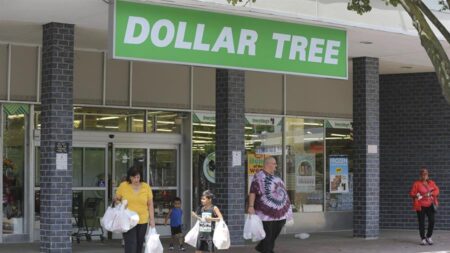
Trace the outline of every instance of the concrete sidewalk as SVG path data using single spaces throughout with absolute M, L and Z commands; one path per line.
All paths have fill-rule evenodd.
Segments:
M 419 246 L 418 232 L 409 230 L 384 230 L 381 234 L 380 238 L 376 240 L 354 239 L 350 231 L 327 233 L 321 233 L 311 234 L 310 238 L 303 240 L 299 239 L 295 239 L 293 235 L 284 235 L 279 238 L 275 249 L 275 253 L 367 253 L 450 253 L 450 231 L 436 231 L 433 237 L 436 245 L 430 246 Z M 79 244 L 73 243 L 73 252 L 78 253 L 123 253 L 123 249 L 120 244 L 120 240 L 113 240 L 103 243 L 96 241 L 89 242 L 83 241 Z M 0 253 L 24 253 L 39 252 L 39 243 L 32 244 L 6 244 L 0 245 Z M 253 243 L 242 247 L 236 247 L 219 252 L 240 253 L 248 253 L 255 252 Z M 165 248 L 164 252 L 180 252 L 178 251 L 167 251 L 169 241 L 163 238 L 163 244 Z M 187 245 L 187 252 L 191 253 L 195 250 Z

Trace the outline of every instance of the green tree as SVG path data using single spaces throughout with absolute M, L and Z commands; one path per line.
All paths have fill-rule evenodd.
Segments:
M 400 6 L 408 13 L 412 20 L 413 25 L 418 32 L 422 45 L 430 59 L 436 72 L 444 97 L 450 105 L 450 60 L 442 45 L 433 31 L 431 25 L 435 26 L 443 36 L 448 43 L 450 43 L 450 33 L 429 8 L 422 0 L 372 0 L 372 1 L 384 1 L 387 5 Z M 347 7 L 348 10 L 354 11 L 361 15 L 371 11 L 371 0 L 350 0 Z M 450 5 L 450 0 L 440 0 L 439 3 L 443 10 L 448 10 Z M 254 2 L 257 0 L 226 0 L 230 3 L 234 5 L 240 2 Z

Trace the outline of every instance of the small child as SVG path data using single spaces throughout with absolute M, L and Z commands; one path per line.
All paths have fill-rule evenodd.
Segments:
M 207 252 L 214 252 L 213 236 L 214 232 L 214 224 L 211 222 L 218 222 L 223 218 L 221 213 L 218 207 L 212 204 L 212 200 L 214 196 L 211 191 L 207 190 L 203 192 L 201 199 L 201 207 L 198 208 L 197 212 L 192 212 L 192 215 L 198 219 L 199 219 L 199 231 L 196 248 L 196 253 Z
M 181 199 L 178 197 L 176 197 L 173 202 L 173 207 L 166 216 L 164 224 L 167 225 L 167 220 L 170 218 L 171 233 L 172 237 L 172 242 L 169 247 L 169 250 L 174 250 L 174 246 L 177 242 L 179 245 L 179 250 L 181 251 L 185 251 L 185 249 L 183 245 L 182 222 L 182 218 Z

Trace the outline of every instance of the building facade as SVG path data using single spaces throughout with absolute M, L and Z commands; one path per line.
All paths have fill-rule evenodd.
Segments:
M 404 25 L 407 15 L 395 9 L 376 6 L 371 14 L 358 20 L 344 8 L 346 1 L 282 1 L 279 5 L 269 1 L 259 1 L 249 6 L 231 7 L 217 1 L 183 1 L 175 5 L 248 15 L 267 17 L 270 9 L 276 19 L 338 27 L 348 30 L 349 64 L 349 79 L 342 80 L 242 70 L 236 73 L 208 67 L 111 59 L 107 51 L 108 1 L 89 1 L 57 3 L 49 0 L 43 5 L 47 10 L 35 10 L 29 15 L 23 10 L 17 12 L 17 17 L 7 13 L 25 6 L 30 2 L 3 3 L 0 14 L 6 18 L 0 21 L 0 129 L 3 169 L 0 191 L 3 197 L 3 207 L 0 211 L 1 243 L 42 240 L 48 217 L 40 212 L 55 200 L 40 192 L 51 187 L 62 188 L 66 182 L 65 198 L 54 212 L 67 211 L 74 233 L 90 224 L 98 232 L 98 219 L 110 203 L 116 187 L 123 180 L 129 167 L 138 165 L 153 189 L 157 229 L 163 235 L 169 235 L 169 227 L 162 225 L 174 196 L 180 196 L 185 213 L 197 208 L 202 191 L 209 189 L 217 190 L 222 199 L 217 203 L 228 206 L 232 194 L 221 180 L 225 173 L 217 168 L 223 166 L 223 143 L 216 143 L 227 136 L 226 130 L 243 124 L 243 149 L 237 195 L 245 196 L 252 176 L 261 167 L 265 157 L 272 156 L 278 160 L 278 174 L 285 180 L 294 213 L 295 225 L 285 229 L 284 233 L 353 230 L 355 235 L 368 238 L 377 237 L 379 228 L 414 228 L 416 223 L 407 194 L 420 166 L 428 166 L 439 186 L 447 183 L 448 117 L 449 108 L 442 96 L 434 73 L 419 73 L 433 70 L 410 25 Z M 68 140 L 53 137 L 53 141 L 68 143 L 69 182 L 57 181 L 63 176 L 40 171 L 60 166 L 44 157 L 47 151 L 54 152 L 48 129 L 62 129 Z M 64 28 L 58 31 L 48 30 L 57 35 L 63 34 L 61 45 L 74 44 L 73 52 L 53 58 L 44 53 L 57 51 L 54 46 L 45 44 L 46 23 L 74 24 L 72 34 Z M 244 111 L 239 114 L 242 121 L 223 125 L 230 120 L 217 108 L 232 100 L 217 88 L 222 77 L 241 78 L 234 84 L 226 80 L 219 84 L 234 92 Z M 53 61 L 68 69 L 67 80 L 72 86 L 51 89 L 61 79 L 45 71 Z M 446 202 L 446 188 L 442 187 L 442 211 L 438 215 L 438 229 L 449 229 L 445 213 L 449 206 Z M 70 96 L 68 106 L 51 96 Z M 245 205 L 241 209 L 226 215 L 245 214 Z M 391 40 L 399 41 L 399 45 L 384 48 Z M 385 15 L 390 22 L 376 19 L 377 15 Z M 186 215 L 183 223 L 190 225 L 190 217 Z M 84 17 L 79 13 L 86 8 L 90 9 Z M 447 14 L 442 14 L 444 21 L 448 20 Z

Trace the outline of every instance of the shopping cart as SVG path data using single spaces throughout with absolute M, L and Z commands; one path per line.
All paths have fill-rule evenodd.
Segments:
M 82 205 L 82 193 L 74 193 L 73 202 L 73 231 L 72 236 L 76 238 L 77 243 L 80 243 L 82 237 L 85 237 L 87 241 L 91 241 L 93 236 L 99 236 L 100 240 L 104 242 L 104 232 L 100 222 L 101 205 L 103 201 L 101 198 L 88 198 L 84 201 L 84 205 Z
M 77 243 L 80 243 L 80 240 L 82 236 L 84 236 L 85 232 L 84 232 L 82 215 L 83 213 L 83 207 L 82 202 L 83 204 L 82 198 L 83 200 L 82 192 L 73 192 L 72 207 L 72 225 L 73 229 L 72 236 L 76 238 Z
M 100 198 L 87 198 L 84 203 L 83 218 L 84 224 L 86 231 L 85 237 L 89 242 L 93 236 L 99 236 L 100 240 L 104 242 L 104 235 L 103 237 L 104 232 L 102 227 L 100 223 L 101 213 L 101 205 L 104 201 Z

